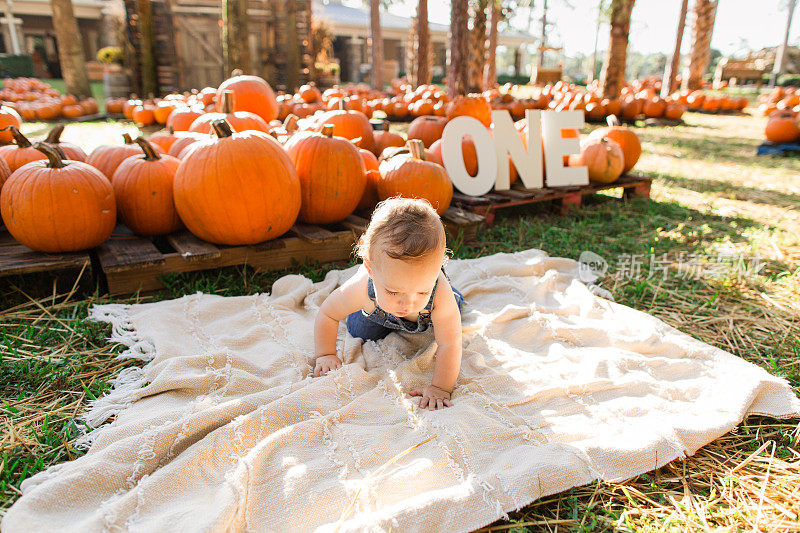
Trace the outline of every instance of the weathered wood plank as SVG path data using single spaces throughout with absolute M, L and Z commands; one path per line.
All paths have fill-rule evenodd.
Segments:
M 136 268 L 143 268 L 156 264 L 161 264 L 165 261 L 163 255 L 150 241 L 134 235 L 125 233 L 125 228 L 118 227 L 110 238 L 96 249 L 102 270 L 107 273 Z
M 184 259 L 190 261 L 199 261 L 219 257 L 221 250 L 214 245 L 200 239 L 192 234 L 188 230 L 167 235 L 166 239 L 180 255 Z
M 50 254 L 34 251 L 20 243 L 0 247 L 0 277 L 10 275 L 59 270 L 89 268 L 91 261 L 88 252 L 81 252 Z
M 311 243 L 319 243 L 335 236 L 335 234 L 319 226 L 300 224 L 299 223 L 292 226 L 291 231 L 299 237 Z
M 369 221 L 363 218 L 356 215 L 350 215 L 344 220 L 340 222 L 341 225 L 358 233 L 362 233 L 366 231 Z

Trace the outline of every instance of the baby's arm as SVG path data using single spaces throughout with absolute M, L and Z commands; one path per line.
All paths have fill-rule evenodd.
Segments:
M 362 308 L 366 297 L 366 269 L 362 266 L 354 276 L 331 293 L 319 308 L 314 327 L 315 353 L 316 358 L 314 372 L 314 377 L 325 375 L 328 371 L 340 368 L 342 363 L 336 354 L 336 344 L 339 322 L 344 319 L 351 313 Z
M 413 396 L 422 396 L 418 405 L 422 408 L 427 406 L 429 410 L 435 410 L 451 405 L 450 396 L 454 388 L 460 369 L 462 354 L 462 338 L 461 315 L 452 290 L 445 278 L 443 283 L 440 279 L 441 288 L 436 292 L 433 311 L 431 315 L 435 337 L 438 346 L 431 385 L 422 389 L 415 389 L 409 393 Z

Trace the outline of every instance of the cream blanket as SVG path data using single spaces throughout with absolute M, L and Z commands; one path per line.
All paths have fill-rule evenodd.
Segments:
M 200 294 L 151 304 L 96 306 L 90 316 L 113 324 L 112 340 L 129 346 L 123 356 L 149 361 L 146 366 L 122 371 L 111 394 L 94 402 L 85 419 L 96 427 L 115 414 L 115 420 L 86 435 L 87 455 L 35 475 L 22 485 L 23 495 L 4 517 L 2 531 L 168 531 L 467 531 L 489 523 L 541 497 L 596 480 L 623 480 L 687 455 L 734 428 L 747 415 L 800 416 L 800 403 L 785 381 L 733 355 L 696 340 L 653 317 L 592 294 L 604 291 L 580 281 L 577 262 L 533 250 L 450 262 L 447 272 L 469 302 L 464 311 L 463 362 L 451 408 L 433 412 L 418 409 L 408 391 L 430 382 L 436 347 L 432 335 L 391 335 L 383 341 L 360 343 L 339 330 L 345 366 L 323 378 L 312 378 L 313 321 L 320 303 L 355 270 L 331 271 L 321 283 L 293 274 L 276 281 L 272 293 L 234 298 Z

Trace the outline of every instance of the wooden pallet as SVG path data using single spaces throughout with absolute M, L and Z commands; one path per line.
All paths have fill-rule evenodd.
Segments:
M 88 251 L 81 252 L 51 254 L 34 251 L 14 240 L 4 226 L 0 224 L 0 277 L 28 274 L 40 272 L 53 272 L 71 270 L 81 272 L 91 268 L 91 257 Z
M 565 214 L 581 205 L 583 196 L 607 189 L 623 188 L 623 198 L 634 196 L 647 198 L 650 194 L 651 178 L 628 175 L 624 175 L 611 184 L 602 184 L 592 183 L 586 186 L 559 187 L 536 189 L 526 189 L 518 182 L 508 191 L 493 191 L 485 195 L 476 197 L 466 195 L 456 192 L 453 197 L 454 204 L 474 213 L 485 217 L 487 225 L 493 225 L 495 210 L 504 208 L 554 200 L 559 202 L 561 213 Z

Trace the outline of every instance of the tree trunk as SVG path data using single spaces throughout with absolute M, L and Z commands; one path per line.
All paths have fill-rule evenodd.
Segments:
M 487 29 L 487 19 L 486 14 L 487 0 L 477 0 L 474 13 L 473 22 L 473 26 L 470 34 L 469 85 L 468 92 L 482 92 L 483 76 L 486 59 L 485 53 Z
M 430 63 L 431 59 L 430 42 L 430 37 L 427 0 L 418 0 L 418 5 L 416 21 L 416 36 L 418 44 L 417 49 L 417 70 L 415 78 L 418 85 L 423 84 L 430 84 L 431 80 L 431 72 Z
M 787 47 L 792 20 L 796 5 L 796 0 L 788 0 L 787 11 L 788 9 L 788 17 L 783 42 L 776 52 L 776 56 L 772 72 L 770 78 L 770 87 L 774 87 L 778 77 L 783 71 Z
M 383 42 L 380 23 L 380 0 L 370 0 L 370 28 L 371 50 L 371 84 L 374 90 L 382 90 L 384 85 L 383 74 L 383 66 L 384 62 L 383 51 Z
M 51 5 L 53 12 L 53 23 L 55 30 L 60 63 L 63 77 L 65 81 L 67 92 L 81 98 L 85 98 L 92 95 L 87 73 L 85 58 L 81 39 L 71 0 L 51 0 Z
M 597 64 L 598 40 L 602 19 L 604 4 L 604 0 L 599 0 L 597 20 L 594 43 L 591 72 L 587 79 L 587 84 L 595 80 L 597 73 Z
M 252 67 L 249 48 L 249 40 L 247 5 L 247 0 L 223 0 L 222 10 L 223 26 L 223 38 L 222 43 L 226 74 L 236 69 L 240 69 L 246 74 L 252 74 Z
M 685 26 L 685 22 L 688 6 L 688 0 L 682 0 L 681 10 L 679 17 L 675 46 L 670 61 L 666 67 L 662 82 L 661 97 L 665 98 L 676 90 L 677 86 L 676 77 L 678 72 L 680 59 L 680 53 Z
M 695 0 L 694 9 L 694 23 L 689 67 L 683 78 L 683 88 L 690 90 L 695 90 L 702 87 L 703 77 L 710 61 L 710 47 L 718 0 Z
M 489 0 L 490 4 L 489 35 L 487 43 L 486 58 L 486 64 L 484 72 L 484 89 L 491 89 L 497 85 L 496 62 L 497 34 L 497 28 L 500 15 L 499 7 L 496 0 Z
M 538 59 L 538 66 L 540 67 L 544 66 L 544 57 L 545 51 L 547 44 L 546 36 L 547 26 L 547 0 L 543 0 L 543 9 L 541 21 L 540 53 Z
M 450 61 L 447 78 L 448 84 L 448 91 L 451 97 L 461 94 L 465 94 L 468 83 L 469 66 L 468 62 L 468 0 L 451 0 L 451 14 L 449 46 L 450 50 Z
M 416 18 L 412 17 L 411 23 L 409 29 L 406 40 L 405 55 L 405 67 L 406 77 L 409 83 L 416 86 L 417 82 L 416 78 L 418 71 L 418 46 L 419 42 L 417 36 L 418 26 L 416 22 Z
M 143 97 L 148 97 L 157 93 L 156 63 L 154 53 L 153 21 L 152 20 L 152 8 L 150 0 L 137 0 L 138 24 L 140 39 L 139 43 L 140 61 L 140 72 Z
M 286 2 L 286 36 L 287 58 L 286 67 L 287 91 L 295 92 L 300 84 L 300 70 L 301 66 L 300 45 L 297 28 L 297 3 L 293 1 Z
M 613 99 L 618 97 L 625 82 L 625 76 L 628 42 L 632 10 L 634 5 L 634 0 L 612 0 L 611 7 L 611 24 L 609 45 L 601 75 L 601 84 L 603 97 Z

